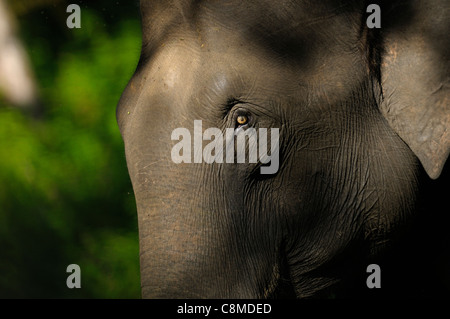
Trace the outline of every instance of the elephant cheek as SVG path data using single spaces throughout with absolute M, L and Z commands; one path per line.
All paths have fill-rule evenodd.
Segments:
M 184 166 L 176 166 L 180 171 L 175 173 L 165 169 L 152 169 L 152 173 L 147 172 L 148 181 L 136 186 L 136 198 L 138 211 L 142 296 L 146 298 L 261 298 L 275 291 L 280 276 L 275 270 L 278 261 L 276 249 L 269 247 L 261 248 L 261 240 L 250 239 L 258 234 L 249 235 L 243 227 L 243 214 L 235 210 L 221 211 L 204 198 L 216 198 L 212 189 L 207 192 L 203 188 L 205 181 L 192 178 L 194 170 L 187 172 Z M 177 182 L 171 181 L 176 176 Z M 264 228 L 260 232 L 267 232 Z M 190 164 L 194 166 L 203 164 Z

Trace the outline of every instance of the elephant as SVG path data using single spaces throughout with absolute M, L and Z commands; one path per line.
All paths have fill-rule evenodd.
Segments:
M 357 0 L 291 1 L 141 0 L 142 47 L 136 69 L 123 92 L 115 111 L 137 207 L 139 236 L 142 298 L 330 298 L 368 296 L 380 296 L 391 280 L 402 277 L 393 271 L 408 271 L 413 260 L 428 261 L 414 254 L 436 246 L 448 217 L 430 210 L 431 188 L 442 192 L 448 176 L 445 164 L 450 151 L 449 60 L 449 3 L 444 0 L 365 1 Z M 265 175 L 261 169 L 269 165 L 262 157 L 254 161 L 205 161 L 206 144 L 219 139 L 218 132 L 234 139 L 252 129 L 276 129 L 278 136 L 270 150 L 279 159 L 275 172 Z M 375 263 L 381 268 L 381 289 L 369 289 L 367 267 Z M 370 12 L 368 5 L 378 3 L 381 27 L 369 27 Z M 248 135 L 244 139 L 246 152 L 262 146 L 261 135 Z M 214 155 L 219 155 L 229 144 L 215 143 Z M 422 249 L 408 246 L 432 238 Z M 194 151 L 178 144 L 191 145 L 193 136 Z M 422 223 L 427 214 L 435 219 Z M 174 149 L 183 159 L 173 157 Z

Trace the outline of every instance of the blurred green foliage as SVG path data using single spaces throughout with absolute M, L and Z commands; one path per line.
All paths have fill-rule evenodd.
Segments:
M 31 60 L 38 83 L 45 112 L 41 119 L 35 119 L 0 100 L 0 298 L 140 298 L 138 234 L 135 202 L 127 171 L 122 140 L 115 120 L 115 109 L 121 93 L 136 67 L 139 56 L 141 41 L 138 1 L 92 1 L 87 4 L 81 1 L 8 1 L 17 16 L 20 34 Z M 68 3 L 79 3 L 81 8 L 82 29 L 67 29 L 66 24 Z M 68 289 L 66 267 L 73 263 L 81 266 L 81 289 Z

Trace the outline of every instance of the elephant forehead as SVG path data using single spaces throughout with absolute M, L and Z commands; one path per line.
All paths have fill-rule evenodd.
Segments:
M 191 107 L 193 100 L 208 104 L 223 103 L 223 99 L 235 96 L 248 97 L 254 100 L 267 100 L 273 97 L 288 96 L 311 97 L 311 92 L 316 92 L 316 97 L 321 98 L 327 103 L 333 103 L 347 96 L 349 88 L 355 87 L 366 74 L 366 64 L 362 53 L 358 51 L 358 29 L 342 10 L 337 10 L 330 4 L 314 11 L 311 7 L 306 11 L 301 1 L 291 6 L 278 6 L 269 1 L 266 5 L 231 1 L 225 4 L 214 1 L 199 1 L 197 6 L 187 6 L 171 7 L 171 19 L 156 18 L 157 8 L 151 11 L 153 19 L 149 17 L 150 11 L 143 11 L 144 25 L 153 24 L 152 28 L 143 27 L 144 40 L 143 51 L 152 49 L 151 58 L 145 66 L 145 98 L 156 95 L 170 97 L 169 103 L 176 107 Z M 154 36 L 156 30 L 165 30 Z
M 165 41 L 159 51 L 152 59 L 144 71 L 147 75 L 145 87 L 147 91 L 144 98 L 148 98 L 147 94 L 170 97 L 170 103 L 176 107 L 190 107 L 193 100 L 209 104 L 223 103 L 225 99 L 231 96 L 246 97 L 256 100 L 266 100 L 283 96 L 296 96 L 303 97 L 305 93 L 310 96 L 312 91 L 317 92 L 319 100 L 321 95 L 328 103 L 344 98 L 348 93 L 349 88 L 355 87 L 365 74 L 364 62 L 356 55 L 336 50 L 322 54 L 314 52 L 313 62 L 306 65 L 275 57 L 260 49 L 258 45 L 242 38 L 235 37 L 226 47 L 213 41 L 203 43 L 196 38 L 188 36 L 182 37 L 174 36 L 171 40 Z M 361 63 L 354 63 L 359 58 Z
M 198 54 L 187 45 L 178 43 L 175 45 L 164 42 L 158 52 L 143 68 L 141 72 L 145 74 L 144 79 L 144 84 L 141 88 L 145 91 L 141 98 L 145 100 L 155 95 L 161 96 L 170 95 L 172 100 L 171 103 L 178 105 L 185 101 L 195 90 L 198 80 L 198 73 L 200 65 L 200 58 Z

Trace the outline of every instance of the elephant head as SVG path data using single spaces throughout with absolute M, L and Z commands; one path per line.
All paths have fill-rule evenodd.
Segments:
M 367 27 L 366 1 L 265 1 L 243 1 L 141 0 L 142 49 L 138 67 L 122 95 L 117 111 L 117 119 L 124 142 L 128 168 L 136 199 L 138 213 L 142 288 L 143 297 L 184 298 L 262 298 L 278 296 L 309 297 L 346 278 L 355 266 L 383 250 L 392 235 L 414 211 L 420 174 L 424 171 L 433 179 L 437 179 L 450 152 L 448 87 L 449 7 L 445 0 L 381 2 L 381 29 Z M 236 161 L 237 152 L 226 153 L 231 142 L 252 129 L 259 134 L 247 135 L 248 159 Z M 261 169 L 270 166 L 266 156 L 251 162 L 249 152 L 268 143 L 269 138 L 276 142 L 269 147 L 274 170 L 267 174 Z M 207 152 L 209 142 L 223 138 L 223 143 L 214 144 L 214 152 Z M 214 153 L 213 161 L 202 155 Z M 270 132 L 263 141 L 263 129 Z

